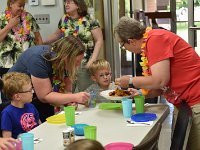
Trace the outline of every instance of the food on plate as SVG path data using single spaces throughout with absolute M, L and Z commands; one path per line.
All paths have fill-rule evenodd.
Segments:
M 126 90 L 122 90 L 118 88 L 117 89 L 111 92 L 109 92 L 109 96 L 129 96 L 132 94 L 130 92 Z

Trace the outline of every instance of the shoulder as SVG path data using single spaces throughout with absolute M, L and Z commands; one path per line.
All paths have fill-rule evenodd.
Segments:
M 35 106 L 31 103 L 26 103 L 24 106 L 24 107 L 29 109 L 36 110 Z
M 94 22 L 99 22 L 93 15 L 89 14 L 87 14 L 87 15 L 83 17 L 83 21 Z
M 1 113 L 2 115 L 6 115 L 13 112 L 13 106 L 11 105 L 9 105 L 5 107 Z
M 5 20 L 6 19 L 5 16 L 6 18 L 5 12 L 1 12 L 0 15 L 0 20 Z
M 49 48 L 50 49 L 48 45 L 35 45 L 37 46 L 33 46 L 27 49 L 24 53 L 24 54 L 27 53 L 32 53 L 32 55 L 41 55 L 47 52 L 48 50 L 49 52 Z
M 66 14 L 64 14 L 61 18 L 60 20 L 70 19 L 68 15 Z
M 26 16 L 30 18 L 34 18 L 32 14 L 28 12 L 26 12 Z
M 149 32 L 149 36 L 147 37 L 158 36 L 168 36 L 175 35 L 175 34 L 168 30 L 162 29 L 153 29 Z
M 168 30 L 162 29 L 154 29 L 150 31 L 149 34 L 148 38 L 147 39 L 148 43 L 150 41 L 165 41 L 169 42 L 180 39 L 180 37 L 172 32 Z M 158 42 L 157 44 L 161 43 L 162 42 Z

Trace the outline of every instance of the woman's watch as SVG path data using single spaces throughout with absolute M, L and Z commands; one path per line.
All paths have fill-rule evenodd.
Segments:
M 133 77 L 130 77 L 129 80 L 129 88 L 135 88 L 133 84 Z

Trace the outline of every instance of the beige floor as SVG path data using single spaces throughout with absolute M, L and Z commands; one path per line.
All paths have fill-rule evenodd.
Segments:
M 159 143 L 159 150 L 168 150 L 170 149 L 171 141 L 171 133 L 172 117 L 173 109 L 174 109 L 173 105 L 167 102 L 166 101 L 166 100 L 162 98 L 161 101 L 161 103 L 167 103 L 169 105 L 170 109 L 170 113 L 163 123 L 162 125 L 162 129 L 160 134 Z

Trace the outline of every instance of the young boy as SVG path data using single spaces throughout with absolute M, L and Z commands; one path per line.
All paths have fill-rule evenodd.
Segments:
M 111 74 L 112 76 L 111 70 L 110 63 L 103 59 L 100 59 L 95 61 L 90 65 L 89 70 L 91 77 L 91 78 L 95 83 L 91 85 L 91 86 L 86 89 L 86 92 L 90 92 L 88 93 L 95 92 L 96 94 L 96 103 L 109 102 L 110 102 L 109 100 L 99 95 L 101 91 L 113 89 L 117 88 L 111 83 Z
M 29 76 L 23 73 L 11 72 L 6 74 L 3 77 L 3 81 L 4 85 L 3 90 L 4 94 L 11 100 L 11 104 L 9 105 L 2 111 L 1 116 L 1 128 L 3 137 L 10 137 L 17 138 L 18 135 L 22 133 L 27 132 L 39 125 L 41 123 L 39 119 L 39 114 L 35 107 L 30 103 L 32 101 L 33 91 L 34 93 L 32 86 L 31 81 Z

